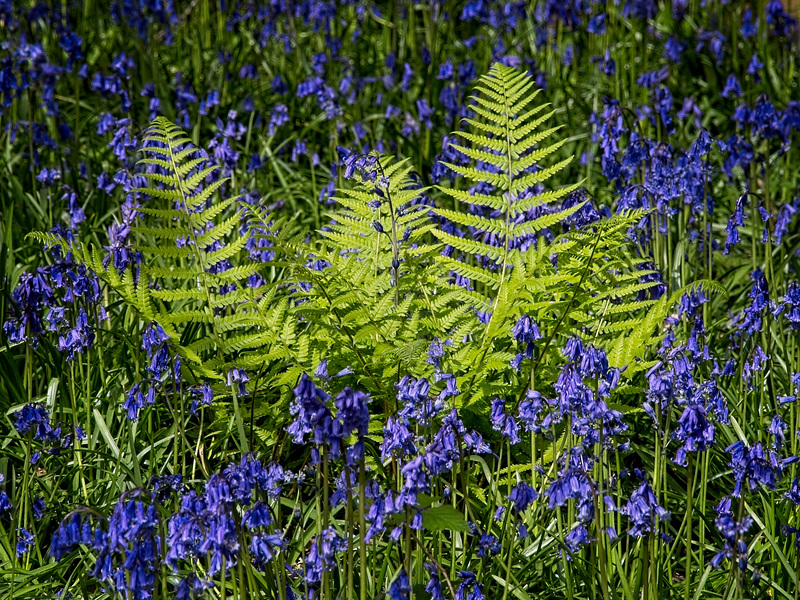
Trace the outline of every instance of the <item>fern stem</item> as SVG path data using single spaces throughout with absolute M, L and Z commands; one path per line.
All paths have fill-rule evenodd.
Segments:
M 208 267 L 205 257 L 205 251 L 200 248 L 194 228 L 190 226 L 190 235 L 196 254 L 201 266 L 201 272 L 200 277 L 206 297 L 208 314 L 211 318 L 210 322 L 211 330 L 216 342 L 218 356 L 221 352 L 221 339 L 215 323 L 213 307 L 212 306 L 210 286 L 208 280 Z M 175 147 L 169 131 L 162 123 L 167 120 L 161 117 L 158 122 L 169 142 L 167 145 L 172 166 L 178 190 L 182 199 L 181 204 L 188 221 L 192 220 L 187 201 L 188 198 L 183 179 L 179 174 L 179 167 L 174 153 Z
M 504 196 L 505 200 L 504 213 L 504 237 L 503 258 L 499 283 L 495 299 L 492 308 L 492 313 L 487 324 L 484 338 L 488 338 L 490 327 L 502 294 L 508 267 L 508 261 L 510 242 L 510 226 L 512 207 L 514 197 L 512 192 L 513 176 L 512 169 L 513 159 L 511 147 L 512 134 L 511 125 L 511 119 L 509 113 L 511 109 L 506 82 L 503 78 L 504 114 L 505 141 L 506 159 L 506 176 L 508 189 Z
M 360 536 L 359 545 L 359 567 L 360 571 L 359 586 L 359 600 L 367 600 L 367 568 L 366 545 L 365 537 L 366 535 L 366 492 L 365 461 L 363 458 L 359 463 L 359 532 Z

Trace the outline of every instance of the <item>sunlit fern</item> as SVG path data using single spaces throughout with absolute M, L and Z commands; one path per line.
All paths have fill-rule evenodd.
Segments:
M 265 266 L 249 259 L 245 248 L 250 232 L 239 232 L 242 216 L 237 195 L 218 199 L 228 180 L 215 177 L 219 168 L 210 162 L 204 152 L 193 145 L 181 129 L 160 116 L 144 133 L 142 153 L 146 156 L 138 162 L 146 170 L 143 174 L 149 185 L 133 191 L 151 200 L 137 210 L 144 214 L 131 232 L 137 242 L 130 250 L 141 254 L 141 263 L 133 262 L 121 273 L 109 262 L 101 249 L 90 244 L 73 243 L 70 248 L 76 260 L 85 263 L 131 306 L 137 311 L 142 321 L 159 323 L 170 338 L 170 345 L 187 360 L 185 369 L 191 378 L 221 382 L 230 368 L 246 358 L 247 354 L 269 348 L 275 342 L 276 332 L 264 326 L 272 320 L 283 322 L 279 315 L 270 314 L 276 310 L 276 287 L 264 284 L 249 286 L 247 280 Z M 55 244 L 63 244 L 67 241 L 52 234 L 34 234 L 41 240 Z
M 429 207 L 421 201 L 427 190 L 414 182 L 409 162 L 374 155 L 369 157 L 377 174 L 376 181 L 362 180 L 353 187 L 338 190 L 336 199 L 340 209 L 329 214 L 331 223 L 320 232 L 322 239 L 316 244 L 305 248 L 295 269 L 296 315 L 311 324 L 308 330 L 319 360 L 328 359 L 332 372 L 351 367 L 361 372 L 361 384 L 376 393 L 394 394 L 392 382 L 421 361 L 428 344 L 423 323 L 425 309 L 436 289 L 435 272 L 429 268 L 431 255 L 437 247 L 423 243 L 434 226 L 428 217 Z M 300 287 L 306 281 L 310 286 Z
M 451 310 L 462 309 L 450 332 L 453 345 L 449 368 L 459 373 L 463 404 L 484 403 L 490 396 L 517 395 L 519 387 L 535 384 L 535 370 L 562 363 L 557 350 L 570 334 L 613 350 L 610 358 L 615 366 L 626 367 L 629 375 L 645 365 L 640 360 L 646 348 L 661 338 L 662 332 L 653 327 L 655 310 L 660 315 L 668 301 L 636 300 L 636 295 L 658 285 L 655 281 L 643 282 L 646 259 L 638 257 L 626 232 L 642 218 L 643 212 L 631 212 L 596 221 L 585 227 L 566 226 L 571 216 L 584 207 L 587 201 L 574 203 L 568 209 L 556 203 L 579 188 L 580 182 L 548 190 L 537 187 L 567 167 L 572 157 L 558 159 L 548 167 L 540 164 L 563 151 L 567 138 L 544 145 L 560 128 L 545 126 L 555 111 L 546 104 L 533 103 L 540 91 L 533 90 L 534 81 L 528 74 L 496 63 L 487 75 L 480 78 L 470 109 L 475 117 L 463 119 L 472 130 L 455 133 L 470 145 L 455 145 L 455 149 L 473 161 L 470 166 L 444 163 L 473 186 L 469 191 L 454 187 L 440 187 L 462 210 L 435 209 L 437 215 L 465 229 L 496 239 L 494 244 L 467 236 L 461 237 L 439 229 L 433 234 L 454 249 L 453 256 L 440 256 L 437 260 L 445 270 L 468 279 L 470 286 L 449 282 Z M 522 313 L 531 316 L 544 333 L 536 358 L 517 374 L 508 366 L 518 350 L 510 332 Z M 545 237 L 529 238 L 546 230 L 557 235 L 551 243 Z M 539 208 L 540 216 L 526 220 L 526 212 Z M 489 217 L 469 209 L 477 204 Z M 518 242 L 524 237 L 529 239 L 524 250 Z M 471 306 L 472 314 L 463 312 L 463 306 Z M 482 313 L 485 323 L 477 323 Z

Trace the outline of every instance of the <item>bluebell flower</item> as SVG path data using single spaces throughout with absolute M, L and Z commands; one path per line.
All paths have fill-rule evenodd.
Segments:
M 587 529 L 583 524 L 579 524 L 571 530 L 565 537 L 564 542 L 570 554 L 574 553 L 579 550 L 582 546 L 586 545 L 593 541 Z
M 679 419 L 677 427 L 671 436 L 684 444 L 676 453 L 675 462 L 683 466 L 687 464 L 686 457 L 688 452 L 702 452 L 709 448 L 714 442 L 715 430 L 713 425 L 708 418 L 706 409 L 699 398 L 693 397 L 688 403 Z
M 431 600 L 445 600 L 441 583 L 436 565 L 427 562 L 424 563 L 424 567 L 429 576 L 429 580 L 425 588 L 426 592 L 431 595 Z
M 685 42 L 680 41 L 677 37 L 673 35 L 668 38 L 664 45 L 663 53 L 665 58 L 669 61 L 676 64 L 680 63 L 682 53 L 685 47 Z
M 136 257 L 129 242 L 129 238 L 131 230 L 129 226 L 125 224 L 113 224 L 108 228 L 109 245 L 103 247 L 108 251 L 108 255 L 104 259 L 103 263 L 106 268 L 110 262 L 116 268 L 119 274 L 122 274 L 127 268 L 131 264 L 135 261 Z
M 414 441 L 414 435 L 409 428 L 407 419 L 393 417 L 389 417 L 386 424 L 383 429 L 383 440 L 380 447 L 382 459 L 395 455 L 399 457 L 416 453 L 416 447 Z
M 726 226 L 727 237 L 724 248 L 723 254 L 729 254 L 730 248 L 738 243 L 740 239 L 738 228 L 744 225 L 744 221 L 746 217 L 744 210 L 749 204 L 747 200 L 748 193 L 744 193 L 738 198 L 733 212 L 730 217 Z
M 608 362 L 606 354 L 602 349 L 589 345 L 584 351 L 580 361 L 579 371 L 582 376 L 597 379 L 605 376 L 608 371 Z
M 341 424 L 340 435 L 345 437 L 353 433 L 357 434 L 362 439 L 368 432 L 369 424 L 369 411 L 368 404 L 371 400 L 368 394 L 358 391 L 354 391 L 349 387 L 345 387 L 343 391 L 337 395 L 334 401 L 337 410 L 336 421 Z
M 545 495 L 548 499 L 548 506 L 550 510 L 563 506 L 570 500 L 574 500 L 578 509 L 578 518 L 582 521 L 592 520 L 594 513 L 594 484 L 586 473 L 582 469 L 566 468 L 561 474 L 545 491 Z
M 13 509 L 13 505 L 10 500 L 10 499 L 5 490 L 0 490 L 0 515 L 4 514 L 4 513 Z
M 775 415 L 772 420 L 766 432 L 773 436 L 773 446 L 776 451 L 780 451 L 785 440 L 785 431 L 788 426 L 787 424 L 780 415 Z
M 637 84 L 642 87 L 649 89 L 654 89 L 659 84 L 668 78 L 669 74 L 669 70 L 666 65 L 657 71 L 645 72 L 637 78 Z
M 718 31 L 701 31 L 695 36 L 698 42 L 695 49 L 696 52 L 700 52 L 706 44 L 707 44 L 716 61 L 717 66 L 721 65 L 724 52 L 724 46 L 726 39 L 724 35 Z
M 193 573 L 180 579 L 175 591 L 175 596 L 176 600 L 194 600 L 201 597 L 207 589 L 213 588 L 214 583 L 209 580 L 201 580 Z
M 428 348 L 426 363 L 433 365 L 437 372 L 441 370 L 441 358 L 443 358 L 445 354 L 445 346 L 453 345 L 451 340 L 446 340 L 442 343 L 438 338 L 431 342 Z
M 429 426 L 432 418 L 436 416 L 443 407 L 443 403 L 438 401 L 434 402 L 429 397 L 430 385 L 427 379 L 423 378 L 416 380 L 406 375 L 395 385 L 398 391 L 397 398 L 400 408 L 398 412 L 399 416 L 418 421 L 422 426 Z
M 766 364 L 770 357 L 764 353 L 760 345 L 756 344 L 751 355 L 751 360 L 745 361 L 744 366 L 742 371 L 744 380 L 750 385 L 755 373 L 762 371 L 766 368 Z
M 742 18 L 742 24 L 740 28 L 740 32 L 744 40 L 745 39 L 749 39 L 757 34 L 759 19 L 753 20 L 753 14 L 752 9 L 748 8 L 744 12 Z
M 59 525 L 51 539 L 49 553 L 58 561 L 71 552 L 79 545 L 84 545 L 100 551 L 105 545 L 105 534 L 99 529 L 93 530 L 89 521 L 83 521 L 79 512 L 73 512 L 68 515 Z
M 717 516 L 715 520 L 715 526 L 724 539 L 724 547 L 712 559 L 710 565 L 715 568 L 719 568 L 723 560 L 727 558 L 737 565 L 740 571 L 745 571 L 748 563 L 748 549 L 743 537 L 753 523 L 753 519 L 749 516 L 745 516 L 739 521 L 735 520 L 731 507 L 731 501 L 730 497 L 724 497 L 716 508 Z
M 455 76 L 455 71 L 451 61 L 449 59 L 443 63 L 439 67 L 438 74 L 436 78 L 440 80 L 449 80 Z
M 49 282 L 48 271 L 40 269 L 33 273 L 23 273 L 16 287 L 11 295 L 11 304 L 13 317 L 4 322 L 3 329 L 11 343 L 29 342 L 33 347 L 37 347 L 39 334 L 43 332 L 45 328 L 42 318 L 42 312 L 44 308 L 52 305 L 56 299 L 52 288 Z
M 598 64 L 598 70 L 602 73 L 608 76 L 614 75 L 616 71 L 616 65 L 615 61 L 611 57 L 610 50 L 606 49 L 603 57 L 593 57 L 591 61 Z
M 502 433 L 508 440 L 510 444 L 517 444 L 520 440 L 518 432 L 518 425 L 514 417 L 505 411 L 505 400 L 496 397 L 491 403 L 491 421 L 493 429 Z
M 154 377 L 158 378 L 169 369 L 169 360 L 170 358 L 169 349 L 166 343 L 170 338 L 164 331 L 160 324 L 153 322 L 146 326 L 143 335 L 142 349 L 146 351 L 147 355 L 151 360 L 148 370 Z
M 269 507 L 267 504 L 260 500 L 259 500 L 246 510 L 242 518 L 242 525 L 252 530 L 268 526 L 273 522 Z
M 39 404 L 27 404 L 14 414 L 14 424 L 15 428 L 20 435 L 24 436 L 30 433 L 35 440 L 46 442 L 60 442 L 60 434 L 50 423 L 50 417 L 49 413 L 45 407 Z
M 190 406 L 190 411 L 192 414 L 196 414 L 199 407 L 202 406 L 209 406 L 213 401 L 213 390 L 208 383 L 204 383 L 199 387 L 191 388 L 191 392 L 192 402 Z
M 491 452 L 491 448 L 483 439 L 481 435 L 473 430 L 464 435 L 464 443 L 467 449 L 474 454 L 487 454 Z
M 517 514 L 524 512 L 538 497 L 538 493 L 535 489 L 525 482 L 519 482 L 512 490 L 508 497 L 508 498 L 513 504 L 513 508 Z
M 587 33 L 595 35 L 604 35 L 606 32 L 606 28 L 607 14 L 601 13 L 592 16 L 589 21 L 586 28 Z
M 484 600 L 485 596 L 483 592 L 483 585 L 479 583 L 475 575 L 472 572 L 461 570 L 458 575 L 460 582 L 456 592 L 455 600 Z
M 430 479 L 425 467 L 425 458 L 420 455 L 412 459 L 400 468 L 403 479 L 403 490 L 410 504 L 416 503 L 417 494 L 427 492 L 430 487 Z
M 28 553 L 35 543 L 35 535 L 23 528 L 18 528 L 17 532 L 16 555 L 19 557 Z
M 742 91 L 741 86 L 738 80 L 734 74 L 730 74 L 727 79 L 725 86 L 720 94 L 723 98 L 729 98 L 733 97 L 740 98 L 742 97 Z
M 37 181 L 39 181 L 45 188 L 52 187 L 58 181 L 61 179 L 61 172 L 59 169 L 51 168 L 43 168 L 36 177 Z
M 486 558 L 496 556 L 501 551 L 501 544 L 498 538 L 493 535 L 484 533 L 479 536 L 477 555 L 480 558 Z
M 377 178 L 379 167 L 377 155 L 372 153 L 368 154 L 364 154 L 353 152 L 345 155 L 344 162 L 345 170 L 343 175 L 347 179 L 354 179 L 358 176 L 361 181 L 368 181 L 375 182 Z
M 648 20 L 655 18 L 658 8 L 657 2 L 654 0 L 626 0 L 625 4 L 623 5 L 622 14 L 625 18 L 631 17 Z
M 532 321 L 529 315 L 522 315 L 518 320 L 512 330 L 512 337 L 519 343 L 525 343 L 525 350 L 516 357 L 511 363 L 517 371 L 523 358 L 531 359 L 533 355 L 535 341 L 543 338 L 536 323 Z
M 519 418 L 528 432 L 539 433 L 543 430 L 543 411 L 546 403 L 540 393 L 534 390 L 527 390 L 525 398 L 519 405 L 518 412 Z
M 245 370 L 234 366 L 227 374 L 227 385 L 230 387 L 237 383 L 237 396 L 242 397 L 246 396 L 248 393 L 245 385 L 250 379 Z
M 411 591 L 411 587 L 408 576 L 405 570 L 401 568 L 397 575 L 390 585 L 387 591 L 387 595 L 390 600 L 408 600 Z
M 789 323 L 790 329 L 795 330 L 800 329 L 800 284 L 796 281 L 791 281 L 788 285 L 787 291 L 781 302 L 777 303 L 773 310 L 773 315 L 776 317 L 783 316 Z
M 670 513 L 660 505 L 649 483 L 644 478 L 638 488 L 632 493 L 628 503 L 620 508 L 620 513 L 627 516 L 630 521 L 629 533 L 636 537 L 641 537 L 649 533 L 657 531 L 658 523 L 670 520 Z
M 785 9 L 783 3 L 779 0 L 769 0 L 765 8 L 766 20 L 771 32 L 775 35 L 780 36 L 788 36 L 797 30 L 798 21 L 789 13 Z
M 760 71 L 764 68 L 764 64 L 759 60 L 757 54 L 754 53 L 749 64 L 746 72 L 753 76 L 754 83 L 761 83 L 761 78 Z
M 142 392 L 142 385 L 147 381 L 142 381 L 135 384 L 126 392 L 123 404 L 123 408 L 126 412 L 129 420 L 134 421 L 138 420 L 139 412 L 146 406 L 150 406 L 155 404 L 155 386 L 149 385 L 146 392 Z
M 197 544 L 194 550 L 198 555 L 210 557 L 209 574 L 213 576 L 223 572 L 223 563 L 226 572 L 237 564 L 240 547 L 240 537 L 232 512 L 232 506 L 234 499 L 233 492 L 227 478 L 222 475 L 215 474 L 206 482 L 204 492 L 205 508 L 203 525 L 205 526 L 204 534 Z
M 97 543 L 99 554 L 91 575 L 100 581 L 111 581 L 118 592 L 124 595 L 129 594 L 135 597 L 145 597 L 151 594 L 159 561 L 158 515 L 153 504 L 147 505 L 140 500 L 129 499 L 124 496 L 119 500 L 107 522 L 107 536 L 100 536 L 101 545 Z
M 570 361 L 575 362 L 580 361 L 584 353 L 583 345 L 578 337 L 570 337 L 561 353 Z
M 368 489 L 367 497 L 371 496 L 373 501 L 370 505 L 367 511 L 366 519 L 369 524 L 369 527 L 363 541 L 368 542 L 375 536 L 385 532 L 385 520 L 389 517 L 403 510 L 403 505 L 398 500 L 398 495 L 396 491 L 390 489 L 383 494 L 379 494 L 379 489 Z
M 268 125 L 268 135 L 274 136 L 278 128 L 289 122 L 288 107 L 283 104 L 278 104 L 273 108 Z
M 444 373 L 440 373 L 436 375 L 436 379 L 440 382 L 445 380 L 445 387 L 440 392 L 438 396 L 436 405 L 438 410 L 439 405 L 443 403 L 448 398 L 460 395 L 460 389 L 457 387 L 458 385 L 456 377 L 450 374 Z
M 769 309 L 770 301 L 767 279 L 759 268 L 752 272 L 750 276 L 753 283 L 750 293 L 749 292 L 750 301 L 749 305 L 740 313 L 736 323 L 737 328 L 750 336 L 762 329 L 762 319 L 765 313 Z
M 261 570 L 266 570 L 267 566 L 281 550 L 285 549 L 287 543 L 280 531 L 273 533 L 258 533 L 253 535 L 249 547 L 251 555 Z
M 305 578 L 308 583 L 315 584 L 320 582 L 322 577 L 322 573 L 333 570 L 336 566 L 335 556 L 345 550 L 347 546 L 347 542 L 339 536 L 337 532 L 332 528 L 328 528 L 323 530 L 321 534 L 312 539 L 309 552 L 305 559 Z
M 800 506 L 800 481 L 795 477 L 792 484 L 787 492 L 786 491 L 785 498 L 788 500 L 795 506 Z
M 730 455 L 729 465 L 733 470 L 735 486 L 732 495 L 737 498 L 741 497 L 746 485 L 751 491 L 758 488 L 759 484 L 764 486 L 771 490 L 775 489 L 783 474 L 784 468 L 789 464 L 796 462 L 797 457 L 782 458 L 773 450 L 765 450 L 760 442 L 751 447 L 740 440 L 725 449 Z
M 793 222 L 795 216 L 798 214 L 800 206 L 800 197 L 796 197 L 792 203 L 786 203 L 779 208 L 774 231 L 774 244 L 780 245 Z
M 37 496 L 32 503 L 32 510 L 34 518 L 38 520 L 42 519 L 44 515 L 47 508 L 46 504 L 43 498 Z
M 281 76 L 278 74 L 272 79 L 271 85 L 272 91 L 276 94 L 281 95 L 285 95 L 288 93 L 288 89 Z

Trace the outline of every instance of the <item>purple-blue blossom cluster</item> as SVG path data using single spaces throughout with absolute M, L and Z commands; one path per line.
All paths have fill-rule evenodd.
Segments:
M 466 101 L 477 75 L 493 61 L 523 69 L 557 102 L 559 124 L 570 122 L 570 151 L 581 157 L 564 174 L 585 184 L 559 202 L 510 213 L 510 226 L 581 205 L 561 224 L 507 240 L 495 232 L 437 219 L 444 232 L 523 252 L 632 208 L 650 211 L 628 233 L 646 264 L 637 301 L 648 305 L 696 277 L 720 278 L 736 300 L 722 302 L 713 294 L 687 293 L 662 325 L 667 334 L 653 361 L 633 380 L 591 336 L 560 339 L 562 361 L 540 360 L 551 324 L 517 312 L 504 358 L 520 381 L 536 381 L 536 389 L 486 394 L 483 407 L 463 406 L 466 381 L 449 371 L 453 340 L 422 339 L 418 372 L 401 362 L 382 379 L 390 391 L 384 404 L 359 389 L 361 367 L 316 356 L 320 367 L 283 391 L 290 399 L 284 467 L 247 455 L 199 483 L 183 484 L 176 474 L 124 494 L 104 515 L 80 507 L 68 514 L 52 538 L 51 555 L 61 561 L 81 547 L 95 556 L 91 575 L 112 593 L 147 599 L 165 570 L 177 598 L 199 598 L 244 564 L 272 578 L 281 598 L 317 597 L 360 544 L 379 545 L 392 569 L 384 590 L 392 599 L 408 598 L 422 573 L 430 597 L 479 600 L 490 594 L 507 552 L 533 552 L 530 538 L 559 529 L 550 548 L 575 566 L 629 537 L 643 548 L 668 547 L 671 557 L 691 526 L 700 526 L 717 547 L 708 564 L 740 574 L 752 568 L 759 538 L 758 502 L 773 502 L 786 552 L 800 550 L 797 468 L 800 373 L 794 337 L 800 325 L 797 237 L 799 198 L 795 173 L 800 109 L 783 77 L 794 69 L 799 22 L 779 0 L 762 3 L 567 0 L 392 3 L 323 0 L 220 4 L 212 46 L 199 39 L 174 44 L 179 35 L 202 36 L 209 21 L 194 4 L 183 12 L 173 1 L 113 2 L 108 17 L 121 34 L 91 37 L 79 12 L 57 5 L 0 4 L 5 37 L 0 54 L 0 111 L 7 143 L 9 191 L 17 215 L 30 213 L 66 240 L 82 240 L 103 228 L 104 265 L 138 280 L 137 220 L 154 199 L 139 191 L 161 167 L 135 165 L 144 123 L 163 113 L 211 144 L 186 156 L 199 162 L 185 174 L 194 176 L 212 159 L 221 166 L 194 193 L 231 175 L 222 192 L 240 192 L 238 225 L 251 261 L 270 262 L 276 257 L 275 218 L 261 223 L 248 207 L 319 221 L 317 202 L 330 206 L 340 178 L 371 181 L 379 198 L 386 186 L 373 151 L 411 155 L 424 183 L 459 186 L 447 164 L 471 164 L 446 131 L 477 114 Z M 6 341 L 36 349 L 46 336 L 68 361 L 76 361 L 101 341 L 106 302 L 99 281 L 62 246 L 53 246 L 51 263 L 27 271 L 14 283 L 3 328 Z M 222 392 L 261 408 L 256 370 L 230 364 L 214 385 L 195 377 L 176 348 L 182 342 L 153 320 L 142 327 L 143 368 L 123 393 L 122 409 L 133 422 L 161 395 L 182 399 L 192 415 Z M 48 410 L 34 402 L 8 415 L 33 464 L 77 444 L 83 430 L 52 421 Z M 439 536 L 469 557 L 447 569 L 426 555 L 423 565 L 407 562 L 406 547 L 418 552 L 430 533 Z M 686 501 L 673 486 L 697 489 L 698 471 L 711 475 L 702 499 L 709 511 L 680 529 Z M 479 198 L 499 190 L 485 182 L 470 188 L 465 210 L 478 219 L 506 217 Z M 16 556 L 31 556 L 41 534 L 25 522 L 12 522 Z M 441 507 L 451 507 L 468 522 L 460 534 L 430 526 Z M 449 280 L 472 293 L 483 284 L 453 271 Z M 0 490 L 2 519 L 23 502 Z M 207 266 L 217 276 L 237 266 L 229 257 Z M 220 238 L 199 249 L 207 258 L 226 251 Z M 343 526 L 346 512 L 364 517 L 364 528 Z M 306 268 L 324 272 L 332 264 L 313 255 Z M 513 199 L 521 202 L 546 192 L 537 184 Z M 122 202 L 121 218 L 110 225 L 102 216 Z M 230 283 L 214 290 L 220 297 L 244 291 Z M 35 520 L 46 511 L 41 497 L 30 502 Z M 259 291 L 266 276 L 252 274 L 246 285 Z M 497 270 L 497 260 L 479 255 L 479 266 Z M 484 325 L 493 318 L 488 305 L 476 314 Z M 196 236 L 214 233 L 211 222 L 191 232 Z M 494 175 L 498 167 L 479 161 L 479 169 Z M 444 245 L 443 254 L 461 259 L 453 245 Z M 541 167 L 532 163 L 518 175 L 535 174 Z M 175 247 L 191 247 L 189 233 Z M 296 204 L 310 197 L 313 211 Z M 184 46 L 200 50 L 187 59 Z M 632 47 L 645 53 L 632 62 Z
M 64 252 L 61 245 L 50 248 L 55 263 L 38 268 L 34 271 L 23 273 L 11 295 L 10 310 L 2 329 L 9 343 L 25 342 L 36 348 L 42 335 L 52 334 L 57 348 L 69 361 L 84 353 L 94 345 L 97 328 L 107 317 L 99 280 L 86 266 L 75 262 L 70 251 Z

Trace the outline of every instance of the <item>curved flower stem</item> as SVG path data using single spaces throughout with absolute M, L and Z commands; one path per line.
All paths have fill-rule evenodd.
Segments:
M 502 599 L 506 600 L 508 596 L 509 589 L 511 585 L 510 580 L 510 576 L 513 556 L 516 538 L 516 537 L 512 532 L 511 537 L 509 544 L 508 557 L 506 563 L 505 580 L 505 584 Z
M 227 569 L 225 557 L 223 555 L 222 559 L 221 574 L 221 579 L 220 600 L 225 600 L 226 596 L 226 569 Z
M 603 599 L 610 600 L 610 592 L 607 571 L 607 561 L 605 545 L 604 546 L 601 514 L 599 504 L 600 500 L 600 496 L 595 493 L 594 504 L 595 517 L 597 532 L 598 559 Z M 605 456 L 603 449 L 604 441 L 602 421 L 599 426 L 599 454 L 601 458 L 599 465 L 600 480 L 602 481 L 603 473 L 603 460 Z
M 322 524 L 322 530 L 327 529 L 329 524 L 329 474 L 328 457 L 324 448 L 320 450 L 323 473 Z M 326 568 L 322 574 L 322 600 L 331 600 L 330 585 L 330 576 L 329 572 Z M 319 538 L 318 542 L 320 545 L 320 554 L 323 540 Z
M 365 491 L 366 487 L 365 476 L 365 460 L 363 457 L 359 464 L 359 531 L 360 535 L 359 548 L 359 566 L 360 570 L 359 595 L 359 600 L 367 600 L 367 568 L 366 545 L 365 539 L 366 533 L 366 500 Z
M 562 563 L 565 575 L 567 600 L 573 600 L 573 588 L 569 562 L 566 554 L 568 550 L 565 545 L 562 549 Z M 561 507 L 556 507 L 557 520 L 557 524 L 561 540 L 565 539 L 565 535 Z
M 89 503 L 87 487 L 86 486 L 86 479 L 81 452 L 78 451 L 78 446 L 80 442 L 77 435 L 73 436 L 73 452 L 79 469 L 81 488 L 83 492 L 84 498 L 87 504 Z M 78 421 L 76 399 L 74 362 L 70 362 L 70 397 L 72 412 L 73 427 L 77 425 Z M 27 464 L 30 457 L 27 457 L 26 464 Z M 87 418 L 88 421 L 88 413 Z M 27 476 L 27 468 L 26 473 Z
M 442 575 L 450 591 L 453 598 L 455 598 L 456 594 L 451 581 L 446 570 L 442 566 L 419 539 L 415 532 L 414 537 L 417 544 L 422 550 L 431 562 Z
M 691 546 L 692 542 L 692 518 L 693 500 L 694 478 L 696 474 L 696 469 L 694 463 L 694 457 L 693 453 L 689 453 L 689 461 L 687 475 L 687 496 L 686 521 L 687 525 L 686 530 L 686 546 L 685 569 L 685 587 L 684 596 L 685 600 L 689 600 L 691 591 L 691 566 L 692 550 Z
M 345 486 L 347 491 L 346 508 L 347 546 L 346 550 L 347 560 L 347 600 L 353 600 L 354 590 L 354 563 L 353 542 L 355 538 L 355 533 L 353 510 L 354 512 L 352 490 L 350 486 L 350 467 L 344 466 L 344 474 L 346 478 Z

